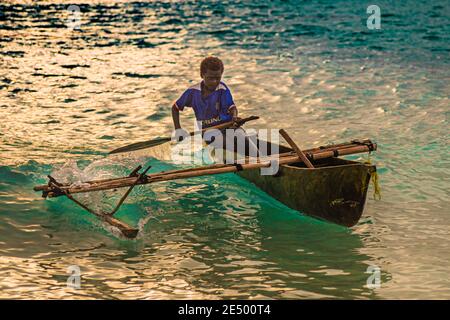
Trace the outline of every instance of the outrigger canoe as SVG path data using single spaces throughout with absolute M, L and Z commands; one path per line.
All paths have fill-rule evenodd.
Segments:
M 267 144 L 268 158 L 258 158 L 257 162 L 238 164 L 215 164 L 201 167 L 147 174 L 150 167 L 139 173 L 142 168 L 139 166 L 126 177 L 101 180 L 88 181 L 80 185 L 71 185 L 60 183 L 50 176 L 48 184 L 34 187 L 34 191 L 41 191 L 44 198 L 51 197 L 65 196 L 109 224 L 119 229 L 123 235 L 129 238 L 137 237 L 138 230 L 113 217 L 126 198 L 135 186 L 140 185 L 207 175 L 227 173 L 236 173 L 241 177 L 253 183 L 262 190 L 287 206 L 304 214 L 347 227 L 351 227 L 358 223 L 364 209 L 369 184 L 371 177 L 376 171 L 375 165 L 342 159 L 341 156 L 359 153 L 371 152 L 377 150 L 377 145 L 369 140 L 355 140 L 345 143 L 324 146 L 312 149 L 301 151 L 284 130 L 279 130 L 291 147 L 280 145 L 275 149 L 276 145 L 263 141 L 259 141 L 259 146 L 263 143 Z M 125 187 L 129 188 L 119 202 L 114 210 L 110 212 L 94 212 L 73 197 L 73 194 L 115 189 Z M 275 155 L 279 166 L 279 170 L 276 175 L 260 175 L 260 168 L 271 166 Z M 279 150 L 277 154 L 271 154 L 273 150 Z

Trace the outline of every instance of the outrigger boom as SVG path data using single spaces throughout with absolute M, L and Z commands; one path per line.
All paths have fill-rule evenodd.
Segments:
M 341 156 L 359 153 L 371 152 L 377 149 L 377 145 L 369 140 L 356 140 L 346 143 L 325 146 L 317 148 L 301 151 L 289 137 L 284 130 L 281 132 L 292 148 L 281 146 L 281 153 L 268 157 L 253 159 L 253 162 L 246 158 L 246 162 L 241 164 L 215 164 L 201 167 L 178 170 L 165 171 L 157 173 L 147 174 L 150 167 L 146 168 L 142 173 L 138 172 L 143 168 L 139 166 L 132 171 L 129 176 L 125 177 L 90 181 L 85 182 L 81 185 L 73 185 L 60 183 L 50 176 L 48 184 L 34 187 L 34 191 L 41 191 L 43 198 L 65 196 L 86 210 L 97 216 L 98 218 L 119 229 L 126 238 L 134 238 L 138 235 L 138 230 L 113 217 L 135 186 L 160 182 L 178 179 L 183 179 L 201 176 L 237 172 L 272 166 L 273 161 L 277 161 L 280 166 L 305 164 L 309 167 L 304 170 L 316 170 L 312 164 L 323 159 L 334 158 Z M 119 201 L 114 210 L 110 212 L 95 212 L 74 198 L 73 194 L 99 191 L 106 190 L 113 190 L 127 187 L 129 188 Z

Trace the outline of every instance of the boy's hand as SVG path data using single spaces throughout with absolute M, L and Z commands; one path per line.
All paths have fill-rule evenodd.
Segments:
M 235 116 L 233 116 L 232 120 L 233 124 L 232 128 L 236 128 L 235 129 L 241 126 L 240 125 L 238 122 L 238 120 L 239 122 L 242 118 Z
M 177 143 L 182 142 L 185 138 L 189 136 L 189 134 L 187 131 L 180 127 L 180 128 L 175 129 L 173 133 L 172 134 L 172 139 L 174 139 Z

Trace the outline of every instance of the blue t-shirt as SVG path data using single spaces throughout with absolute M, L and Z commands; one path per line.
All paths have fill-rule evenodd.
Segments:
M 175 102 L 175 106 L 181 111 L 186 107 L 191 107 L 194 111 L 197 120 L 202 122 L 202 127 L 208 127 L 232 120 L 232 116 L 228 113 L 229 109 L 235 106 L 231 93 L 228 87 L 222 82 L 217 86 L 216 90 L 211 93 L 206 97 L 202 97 L 202 93 L 201 89 L 203 81 L 187 89 Z

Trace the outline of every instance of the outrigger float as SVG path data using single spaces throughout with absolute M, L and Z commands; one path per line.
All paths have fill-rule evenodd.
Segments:
M 371 152 L 377 150 L 377 145 L 369 140 L 355 140 L 345 143 L 329 145 L 302 151 L 283 129 L 280 133 L 291 147 L 279 145 L 277 149 L 275 144 L 258 139 L 258 147 L 265 143 L 268 151 L 268 156 L 251 162 L 247 156 L 246 162 L 238 164 L 214 164 L 200 167 L 177 170 L 164 171 L 157 173 L 147 174 L 149 167 L 139 173 L 142 167 L 138 166 L 127 177 L 88 181 L 84 182 L 80 185 L 73 185 L 60 183 L 50 176 L 47 184 L 34 187 L 35 191 L 42 192 L 42 196 L 46 198 L 65 196 L 106 223 L 119 229 L 126 238 L 135 238 L 139 230 L 115 218 L 115 214 L 133 189 L 137 186 L 172 180 L 227 173 L 235 173 L 254 184 L 269 195 L 293 209 L 314 217 L 347 227 L 352 227 L 358 222 L 363 212 L 368 188 L 371 177 L 377 173 L 375 165 L 342 159 L 338 157 L 353 154 Z M 74 194 L 108 190 L 115 190 L 119 188 L 128 188 L 114 209 L 110 212 L 95 212 L 73 197 Z M 278 163 L 279 169 L 276 175 L 261 175 L 259 169 L 271 166 L 275 158 Z M 221 124 L 221 129 L 232 126 L 232 123 Z M 242 120 L 241 124 L 246 121 L 253 120 L 258 117 L 252 117 Z M 278 150 L 278 154 L 271 154 L 272 150 Z

